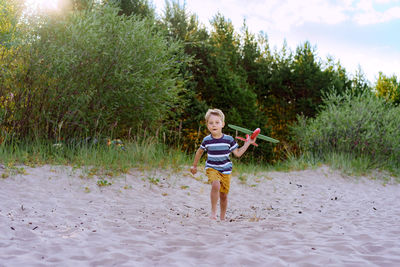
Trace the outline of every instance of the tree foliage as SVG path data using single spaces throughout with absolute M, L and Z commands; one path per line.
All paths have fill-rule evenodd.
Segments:
M 18 21 L 22 11 L 23 6 L 20 1 L 16 0 L 0 0 L 0 49 L 2 49 L 0 52 L 4 52 L 6 48 L 10 49 L 12 46 L 16 46 L 19 32 L 18 25 Z
M 153 8 L 150 4 L 148 0 L 109 0 L 108 3 L 115 5 L 120 8 L 119 13 L 119 15 L 125 15 L 127 16 L 134 15 L 138 16 L 142 18 L 149 18 L 154 19 L 155 15 L 155 12 Z
M 196 17 L 187 13 L 183 7 L 175 3 L 167 4 L 163 20 L 163 25 L 172 39 L 182 41 L 185 46 L 185 52 L 193 58 L 192 62 L 180 71 L 187 79 L 186 83 L 188 106 L 179 118 L 182 122 L 184 137 L 183 143 L 186 149 L 194 150 L 207 132 L 204 122 L 204 114 L 208 108 L 221 108 L 226 115 L 227 123 L 233 123 L 247 127 L 254 128 L 266 123 L 266 118 L 262 116 L 258 109 L 256 95 L 251 87 L 247 82 L 247 75 L 241 64 L 241 43 L 240 36 L 235 33 L 232 23 L 221 15 L 217 14 L 212 21 L 213 28 L 209 33 L 198 22 Z
M 397 104 L 400 104 L 400 79 L 398 82 L 396 75 L 393 74 L 391 77 L 389 77 L 380 72 L 378 78 L 376 82 L 375 88 L 377 96 L 381 97 L 385 99 L 390 102 Z
M 400 126 L 399 108 L 385 101 L 384 99 L 376 97 L 372 92 L 366 92 L 357 95 L 349 91 L 341 95 L 334 91 L 326 94 L 324 101 L 324 107 L 318 115 L 314 118 L 310 118 L 300 117 L 299 122 L 293 129 L 296 136 L 304 152 L 311 153 L 318 158 L 323 159 L 332 153 L 353 155 L 356 157 L 367 157 L 378 167 L 386 164 L 386 161 L 390 161 L 398 165 L 398 159 L 400 156 L 400 144 L 398 136 L 400 135 Z
M 178 92 L 182 89 L 179 84 L 180 77 L 178 73 L 180 63 L 176 56 L 181 49 L 181 45 L 171 41 L 167 42 L 163 35 L 159 34 L 151 20 L 143 20 L 135 16 L 127 17 L 118 16 L 118 9 L 111 6 L 106 6 L 86 12 L 76 11 L 65 17 L 49 18 L 34 27 L 30 38 L 32 42 L 25 45 L 19 58 L 22 64 L 17 64 L 13 71 L 15 75 L 14 79 L 2 82 L 2 92 L 12 92 L 14 105 L 13 116 L 8 113 L 3 117 L 3 125 L 19 137 L 38 136 L 45 138 L 70 138 L 76 136 L 94 136 L 109 135 L 126 136 L 131 132 L 143 128 L 156 129 L 165 117 L 171 105 L 176 104 Z
M 0 128 L 2 136 L 13 136 L 17 138 L 31 138 L 35 136 L 48 139 L 94 136 L 110 136 L 127 137 L 145 129 L 163 133 L 165 143 L 176 145 L 189 152 L 195 150 L 207 132 L 203 116 L 208 108 L 221 108 L 226 115 L 226 122 L 253 129 L 260 127 L 263 133 L 281 141 L 277 146 L 260 141 L 260 147 L 249 154 L 257 159 L 271 161 L 284 158 L 288 151 L 295 152 L 299 143 L 289 129 L 298 119 L 299 115 L 309 118 L 315 118 L 327 107 L 322 97 L 333 89 L 340 96 L 351 95 L 360 96 L 372 90 L 360 67 L 352 78 L 339 62 L 332 58 L 322 59 L 318 57 L 317 49 L 308 42 L 301 43 L 293 52 L 285 43 L 280 49 L 271 49 L 268 42 L 268 35 L 263 33 L 256 35 L 250 32 L 245 22 L 238 33 L 229 19 L 218 13 L 210 21 L 210 29 L 206 27 L 178 1 L 167 1 L 163 15 L 158 18 L 149 0 L 77 0 L 65 1 L 67 12 L 26 20 L 30 28 L 16 27 L 19 14 L 10 1 L 0 1 L 1 64 L 0 75 Z M 390 77 L 380 74 L 375 89 L 377 94 L 391 102 L 400 103 L 399 83 L 396 76 Z M 234 135 L 227 127 L 224 132 Z

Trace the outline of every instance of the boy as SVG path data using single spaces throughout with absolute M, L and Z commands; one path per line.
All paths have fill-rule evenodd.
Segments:
M 210 196 L 211 202 L 211 219 L 217 220 L 217 206 L 218 198 L 220 201 L 220 220 L 225 220 L 225 216 L 228 202 L 227 196 L 229 192 L 230 181 L 232 169 L 232 163 L 229 158 L 231 151 L 236 157 L 240 157 L 256 139 L 250 139 L 248 136 L 243 146 L 239 148 L 233 137 L 222 133 L 222 129 L 225 125 L 224 119 L 225 117 L 222 111 L 218 109 L 209 109 L 205 116 L 206 124 L 210 134 L 204 138 L 199 149 L 197 150 L 191 170 L 192 174 L 197 174 L 197 165 L 204 151 L 207 151 L 207 159 L 205 167 L 209 181 L 212 185 Z

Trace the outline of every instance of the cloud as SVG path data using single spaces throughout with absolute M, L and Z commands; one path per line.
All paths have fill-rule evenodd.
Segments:
M 393 20 L 400 19 L 400 6 L 390 7 L 383 11 L 377 11 L 375 6 L 374 6 L 372 1 L 359 1 L 358 7 L 360 12 L 354 16 L 354 21 L 360 25 L 368 25 L 381 23 L 388 22 Z M 379 3 L 384 3 L 382 2 L 388 3 L 389 1 L 380 0 Z
M 308 22 L 328 24 L 336 24 L 344 21 L 348 19 L 346 12 L 346 8 L 348 0 L 340 0 L 341 5 L 324 0 L 310 0 L 306 1 L 290 0 L 249 0 L 245 1 L 239 0 L 219 0 L 217 4 L 214 0 L 202 0 L 200 1 L 187 1 L 186 5 L 189 11 L 198 15 L 199 19 L 204 22 L 208 21 L 218 12 L 224 15 L 236 25 L 241 25 L 244 18 L 249 21 L 254 20 L 262 24 L 264 31 L 273 30 L 289 31 L 292 27 L 300 26 Z M 153 1 L 158 8 L 164 5 L 164 0 Z
M 248 22 L 254 21 L 253 25 L 259 25 L 256 30 L 272 31 L 276 30 L 285 32 L 308 23 L 334 25 L 346 22 L 352 22 L 361 25 L 369 25 L 391 21 L 396 19 L 400 19 L 400 0 L 305 0 L 301 1 L 295 0 L 219 0 L 217 4 L 214 0 L 195 0 L 185 2 L 189 11 L 196 14 L 202 22 L 206 24 L 218 12 L 224 15 L 233 22 L 235 26 L 241 26 L 245 17 Z M 164 0 L 154 0 L 157 7 L 164 6 Z
M 381 4 L 383 4 L 396 3 L 400 2 L 399 0 L 375 0 L 376 3 Z
M 231 20 L 238 31 L 243 24 L 244 18 L 251 32 L 256 33 L 262 31 L 267 33 L 271 48 L 282 46 L 284 39 L 290 48 L 294 48 L 306 40 L 318 45 L 317 50 L 322 59 L 329 54 L 334 56 L 341 61 L 348 71 L 354 73 L 360 64 L 370 81 L 374 80 L 378 72 L 382 71 L 387 74 L 400 70 L 400 51 L 396 37 L 387 38 L 386 33 L 398 25 L 400 17 L 400 0 L 263 0 L 191 0 L 186 2 L 186 7 L 189 12 L 196 14 L 201 22 L 208 27 L 210 26 L 208 22 L 218 12 Z M 164 0 L 154 0 L 155 5 L 160 9 L 164 6 Z M 378 41 L 370 38 L 363 38 L 369 36 L 379 36 Z M 377 31 L 384 31 L 378 35 Z
M 251 1 L 245 5 L 240 7 L 235 8 L 240 11 L 241 18 L 248 14 L 252 14 L 246 16 L 248 21 L 255 20 L 259 22 L 263 21 L 264 30 L 278 30 L 286 32 L 290 30 L 294 27 L 297 27 L 309 22 L 315 23 L 332 24 L 338 24 L 348 19 L 348 15 L 344 12 L 347 11 L 341 6 L 332 4 L 328 1 L 322 0 L 313 0 L 305 1 L 291 0 L 281 1 L 274 0 L 270 1 Z
M 291 0 L 279 1 L 274 0 L 270 1 L 252 1 L 241 8 L 235 7 L 243 14 L 253 14 L 246 17 L 249 21 L 254 18 L 260 22 L 262 17 L 264 21 L 265 30 L 278 30 L 287 32 L 296 27 L 302 26 L 306 23 L 314 23 L 319 24 L 334 25 L 346 22 L 354 22 L 360 25 L 368 25 L 388 22 L 393 20 L 400 19 L 400 9 L 399 0 L 362 0 L 358 1 L 352 0 L 340 0 L 336 1 L 316 0 L 301 1 L 295 0 Z

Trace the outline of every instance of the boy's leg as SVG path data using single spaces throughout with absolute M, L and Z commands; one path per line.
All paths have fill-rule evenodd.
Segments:
M 220 220 L 225 220 L 225 216 L 227 208 L 228 200 L 228 194 L 220 192 Z
M 217 180 L 216 180 L 212 182 L 212 186 L 210 194 L 211 204 L 211 219 L 216 219 L 217 215 L 217 204 L 219 196 L 220 186 L 220 182 Z

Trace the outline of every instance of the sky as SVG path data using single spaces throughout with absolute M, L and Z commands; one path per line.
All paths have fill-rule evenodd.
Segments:
M 267 35 L 270 47 L 279 51 L 285 40 L 290 50 L 295 51 L 296 47 L 307 41 L 316 49 L 316 53 L 323 61 L 329 56 L 340 62 L 350 75 L 354 75 L 360 67 L 365 76 L 373 84 L 377 81 L 379 71 L 388 76 L 396 75 L 400 79 L 400 0 L 280 0 L 180 0 L 180 5 L 185 4 L 187 11 L 196 15 L 202 24 L 210 29 L 210 20 L 219 12 L 227 19 L 231 20 L 237 32 L 242 28 L 244 18 L 250 31 L 255 34 L 262 32 Z M 165 0 L 151 0 L 158 14 L 162 14 L 165 4 Z

